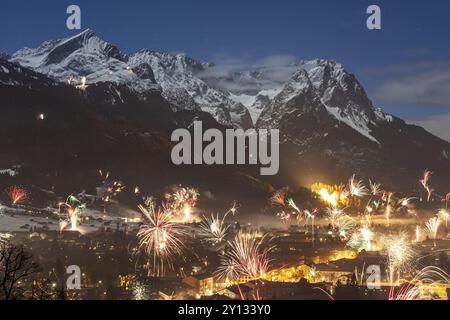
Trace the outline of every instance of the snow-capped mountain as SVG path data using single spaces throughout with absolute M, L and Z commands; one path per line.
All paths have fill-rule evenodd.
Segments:
M 32 87 L 37 85 L 40 86 L 49 86 L 56 85 L 56 83 L 42 74 L 32 71 L 17 64 L 8 61 L 0 57 L 0 84 L 7 86 L 13 86 Z
M 374 107 L 360 83 L 339 64 L 333 61 L 313 60 L 298 63 L 298 69 L 282 87 L 278 94 L 266 104 L 256 124 L 257 128 L 279 128 L 283 144 L 289 145 L 287 158 L 292 165 L 291 170 L 300 165 L 313 172 L 329 172 L 330 176 L 355 172 L 368 176 L 377 176 L 393 184 L 395 179 L 411 179 L 412 184 L 422 169 L 432 167 L 441 172 L 446 172 L 450 167 L 450 161 L 442 156 L 450 147 L 449 143 L 436 137 L 419 127 L 406 124 L 405 122 Z
M 201 79 L 198 74 L 211 67 L 211 64 L 200 62 L 190 58 L 183 54 L 168 54 L 147 50 L 143 50 L 130 56 L 128 61 L 131 66 L 146 64 L 150 65 L 155 75 L 156 82 L 162 87 L 163 95 L 173 106 L 175 110 L 201 110 L 212 114 L 219 123 L 229 126 L 239 127 L 247 129 L 254 126 L 248 111 L 241 103 L 230 98 L 230 94 L 214 88 Z
M 361 85 L 354 76 L 346 71 L 341 64 L 332 61 L 318 60 L 302 61 L 297 64 L 298 70 L 265 108 L 257 126 L 273 125 L 282 120 L 285 115 L 297 110 L 299 104 L 306 107 L 305 112 L 312 107 L 316 110 L 326 111 L 336 120 L 347 125 L 371 141 L 378 142 L 371 134 L 371 126 L 376 126 L 381 121 L 392 121 L 392 117 L 375 108 Z
M 450 144 L 436 137 L 419 127 L 407 124 L 402 120 L 390 115 L 375 107 L 356 78 L 337 62 L 326 60 L 297 61 L 281 67 L 281 71 L 262 67 L 225 73 L 218 72 L 213 64 L 195 60 L 183 54 L 168 54 L 145 49 L 129 55 L 124 54 L 116 47 L 97 37 L 93 31 L 88 30 L 67 39 L 47 41 L 35 49 L 24 48 L 10 56 L 10 62 L 3 60 L 0 65 L 0 85 L 25 85 L 35 81 L 53 85 L 57 82 L 77 84 L 81 77 L 86 77 L 89 87 L 86 91 L 90 104 L 103 106 L 121 104 L 129 106 L 141 103 L 144 108 L 158 104 L 158 110 L 163 110 L 169 119 L 188 127 L 193 118 L 206 112 L 213 122 L 227 127 L 248 128 L 272 128 L 280 130 L 282 159 L 283 164 L 281 171 L 287 179 L 293 179 L 292 174 L 300 168 L 314 176 L 314 172 L 327 173 L 338 181 L 353 172 L 391 182 L 409 177 L 415 181 L 422 170 L 428 168 L 445 173 L 450 172 Z M 174 114 L 168 115 L 167 110 Z
M 157 89 L 153 76 L 150 69 L 144 65 L 135 65 L 133 70 L 126 62 L 127 58 L 118 48 L 104 41 L 95 35 L 93 31 L 89 29 L 79 34 L 66 39 L 46 41 L 38 47 L 33 49 L 25 48 L 18 51 L 12 55 L 10 61 L 18 63 L 23 66 L 44 74 L 57 81 L 69 83 L 79 83 L 82 77 L 86 77 L 87 83 L 107 82 L 111 82 L 119 84 L 126 84 L 133 88 L 136 92 L 142 92 Z
M 18 63 L 23 66 L 44 74 L 57 81 L 79 83 L 82 77 L 86 77 L 87 83 L 109 82 L 126 85 L 140 95 L 148 91 L 162 88 L 163 95 L 172 105 L 175 110 L 202 110 L 212 114 L 216 120 L 225 125 L 246 128 L 253 126 L 249 112 L 243 105 L 229 98 L 229 94 L 215 89 L 209 86 L 194 74 L 208 67 L 208 64 L 199 62 L 189 58 L 182 54 L 173 55 L 144 50 L 128 56 L 120 52 L 117 47 L 106 42 L 98 37 L 92 30 L 88 29 L 80 34 L 66 39 L 46 41 L 36 48 L 24 48 L 13 54 L 10 61 Z

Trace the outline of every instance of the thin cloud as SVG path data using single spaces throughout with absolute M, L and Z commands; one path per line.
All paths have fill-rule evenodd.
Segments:
M 450 62 L 446 61 L 438 62 L 423 62 L 415 64 L 393 66 L 381 69 L 372 75 L 384 76 L 388 77 L 374 91 L 374 97 L 383 102 L 404 105 L 411 105 L 428 107 L 430 106 L 450 108 Z
M 290 78 L 297 68 L 294 64 L 300 59 L 293 55 L 272 55 L 253 62 L 248 62 L 248 59 L 238 59 L 227 56 L 219 55 L 213 59 L 214 66 L 200 73 L 199 76 L 209 83 L 221 89 L 234 92 L 245 92 L 258 91 L 264 89 L 270 89 L 279 86 Z
M 409 123 L 418 125 L 424 128 L 435 135 L 445 140 L 450 142 L 450 113 L 445 114 L 429 116 L 421 119 L 409 120 Z

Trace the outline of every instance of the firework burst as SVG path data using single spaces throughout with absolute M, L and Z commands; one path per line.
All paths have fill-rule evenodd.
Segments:
M 288 193 L 286 188 L 282 188 L 284 189 L 277 190 L 274 194 L 269 200 L 270 204 L 274 206 L 279 206 L 283 207 L 286 205 L 287 193 Z
M 394 281 L 394 275 L 396 271 L 398 274 L 398 280 L 399 280 L 401 272 L 409 270 L 411 261 L 414 255 L 414 252 L 411 246 L 407 232 L 401 232 L 395 235 L 389 235 L 382 238 L 382 243 L 387 253 L 388 259 L 388 267 L 390 278 L 391 283 L 395 282 Z
M 132 300 L 149 300 L 148 288 L 146 285 L 139 282 L 138 282 L 133 286 L 132 291 Z
M 327 208 L 326 211 L 327 215 L 327 219 L 328 219 L 333 229 L 338 230 L 340 236 L 345 237 L 346 237 L 349 232 L 354 228 L 354 220 L 346 214 L 345 215 L 344 209 L 334 208 Z
M 28 199 L 28 193 L 25 189 L 15 186 L 13 186 L 6 191 L 9 197 L 12 204 L 14 205 L 23 203 L 27 201 Z
M 80 220 L 81 212 L 86 208 L 86 204 L 82 203 L 79 199 L 72 195 L 70 195 L 66 200 L 66 202 L 61 202 L 58 206 L 60 211 L 64 210 L 66 215 L 65 219 L 60 222 L 60 231 L 63 231 L 69 228 L 70 231 L 79 231 L 80 233 L 84 233 L 84 230 L 78 226 Z
M 328 220 L 329 220 L 333 228 L 337 228 L 339 223 L 339 221 L 345 214 L 344 209 L 336 208 L 327 208 L 326 211 Z
M 382 193 L 381 184 L 374 182 L 373 183 L 370 179 L 369 181 L 370 191 L 371 195 L 376 196 L 377 196 Z
M 445 221 L 446 228 L 448 225 L 448 220 L 450 216 L 450 214 L 448 210 L 446 209 L 440 209 L 438 212 L 438 217 L 441 221 Z
M 237 201 L 233 201 L 231 207 L 227 213 L 229 212 L 230 213 L 234 216 L 238 213 L 238 209 L 240 208 L 240 204 Z
M 429 183 L 433 172 L 429 171 L 430 170 L 425 170 L 423 174 L 423 176 L 421 180 L 419 180 L 422 185 L 427 192 L 427 202 L 429 202 L 431 198 L 432 194 L 434 190 L 430 185 Z
M 430 239 L 435 240 L 437 239 L 438 232 L 441 222 L 441 220 L 437 217 L 433 217 L 428 220 L 425 225 L 427 234 Z
M 362 222 L 361 226 L 351 233 L 349 241 L 347 243 L 348 246 L 357 249 L 369 251 L 372 250 L 372 244 L 375 235 L 372 229 L 371 217 L 367 215 Z
M 364 185 L 362 180 L 356 180 L 356 175 L 353 175 L 349 180 L 348 187 L 349 185 L 349 192 L 351 196 L 360 197 L 362 197 L 368 194 L 368 190 L 367 189 Z
M 298 213 L 301 213 L 301 210 L 300 209 L 292 198 L 289 198 L 287 201 L 287 205 Z
M 198 220 L 193 215 L 193 211 L 197 203 L 199 194 L 197 190 L 193 188 L 177 187 L 170 193 L 166 193 L 165 197 L 166 199 L 166 209 L 172 211 L 173 219 L 180 222 L 187 223 L 192 222 Z
M 241 232 L 236 235 L 233 241 L 229 242 L 229 249 L 221 258 L 221 264 L 217 271 L 217 275 L 220 280 L 233 281 L 238 281 L 243 278 L 255 280 L 263 278 L 269 267 L 268 253 L 271 248 L 264 247 L 264 237 L 259 239 L 255 237 L 247 237 Z
M 176 223 L 172 222 L 172 216 L 171 211 L 160 207 L 156 208 L 151 200 L 146 200 L 146 206 L 139 205 L 139 208 L 148 220 L 140 228 L 137 234 L 139 242 L 139 249 L 145 253 L 149 259 L 148 268 L 149 274 L 153 276 L 163 276 L 167 266 L 172 268 L 174 259 L 182 253 L 184 246 L 182 239 L 187 233 L 183 224 Z
M 229 226 L 229 225 L 225 223 L 226 214 L 221 219 L 218 213 L 215 217 L 212 213 L 211 217 L 204 217 L 200 224 L 200 228 L 201 230 L 200 235 L 205 238 L 206 241 L 211 243 L 216 244 L 220 243 L 225 240 Z

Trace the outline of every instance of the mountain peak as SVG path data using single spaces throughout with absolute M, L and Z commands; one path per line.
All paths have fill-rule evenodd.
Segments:
M 148 66 L 136 66 L 139 68 L 133 69 L 128 63 L 128 57 L 120 52 L 118 48 L 98 37 L 92 29 L 87 29 L 82 32 L 70 37 L 58 40 L 54 40 L 46 41 L 36 48 L 28 48 L 17 51 L 12 57 L 11 61 L 16 62 L 23 66 L 44 74 L 55 80 L 62 82 L 66 82 L 70 79 L 78 82 L 81 77 L 86 77 L 88 83 L 105 82 L 109 82 L 128 85 L 137 92 L 142 92 L 148 90 L 153 90 L 157 87 L 154 82 L 153 73 Z
M 80 37 L 82 35 L 90 37 L 92 36 L 96 36 L 95 32 L 92 29 L 88 28 L 86 29 L 80 33 L 79 34 Z

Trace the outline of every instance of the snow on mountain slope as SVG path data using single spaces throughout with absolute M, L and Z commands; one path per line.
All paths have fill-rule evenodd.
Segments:
M 126 84 L 133 88 L 136 92 L 143 92 L 149 90 L 155 90 L 157 86 L 152 78 L 144 73 L 137 74 L 126 62 L 127 57 L 120 52 L 118 48 L 104 41 L 95 35 L 92 30 L 89 29 L 75 36 L 66 39 L 46 41 L 38 47 L 33 49 L 27 48 L 22 49 L 13 54 L 10 61 L 18 63 L 23 66 L 44 74 L 55 80 L 62 82 L 66 82 L 73 78 L 73 81 L 79 82 L 81 77 L 86 77 L 88 83 L 107 82 L 113 82 L 119 84 Z M 136 65 L 137 71 L 141 71 L 146 66 Z
M 93 31 L 88 29 L 78 35 L 65 39 L 46 41 L 36 48 L 23 48 L 12 55 L 10 61 L 18 63 L 23 66 L 46 75 L 57 81 L 79 83 L 82 77 L 86 77 L 87 83 L 110 82 L 118 84 L 124 84 L 139 94 L 152 90 L 162 90 L 162 94 L 171 104 L 175 110 L 201 110 L 211 113 L 218 121 L 227 126 L 249 128 L 253 126 L 250 114 L 243 105 L 231 99 L 228 93 L 212 88 L 195 75 L 209 66 L 209 64 L 196 61 L 183 54 L 176 55 L 160 53 L 148 50 L 143 50 L 130 56 L 121 53 L 119 49 L 99 38 Z
M 19 65 L 0 58 L 0 85 L 11 86 L 17 86 L 28 87 L 41 86 L 46 87 L 51 86 L 56 84 L 55 82 L 41 74 L 32 71 Z
M 132 66 L 146 63 L 150 65 L 154 73 L 156 81 L 162 88 L 163 94 L 172 104 L 176 110 L 200 110 L 211 113 L 219 122 L 225 125 L 245 128 L 249 128 L 253 126 L 250 115 L 247 109 L 238 101 L 231 99 L 229 93 L 221 91 L 210 86 L 196 75 L 210 67 L 210 64 L 200 62 L 190 58 L 183 54 L 176 54 L 176 55 L 161 53 L 149 50 L 142 50 L 137 53 L 131 55 L 128 62 Z
M 377 139 L 371 135 L 370 125 L 377 125 L 377 122 L 383 119 L 383 116 L 377 117 L 372 103 L 367 96 L 363 88 L 354 76 L 348 73 L 341 64 L 331 61 L 317 59 L 309 61 L 302 61 L 297 65 L 307 72 L 308 76 L 320 97 L 322 102 L 326 107 L 330 114 L 340 121 L 345 123 L 362 135 L 373 141 L 378 143 Z M 378 115 L 382 115 L 381 110 Z
M 260 122 L 267 122 L 268 111 L 284 113 L 289 101 L 302 94 L 304 90 L 311 91 L 332 117 L 340 122 L 344 123 L 366 138 L 374 142 L 379 142 L 371 133 L 371 128 L 389 117 L 379 110 L 375 109 L 357 79 L 346 71 L 341 64 L 331 61 L 319 59 L 292 63 L 280 74 L 273 76 L 274 70 L 265 68 L 247 71 L 234 72 L 227 76 L 214 76 L 214 65 L 192 59 L 183 54 L 167 54 L 144 49 L 129 56 L 122 54 L 118 48 L 97 37 L 93 31 L 89 29 L 79 34 L 66 39 L 46 41 L 37 48 L 24 48 L 13 54 L 10 60 L 62 82 L 66 82 L 73 77 L 77 81 L 85 75 L 88 83 L 107 82 L 126 85 L 137 93 L 141 93 L 159 88 L 163 96 L 171 105 L 174 110 L 201 110 L 209 113 L 221 124 L 232 127 L 249 128 L 255 126 L 262 113 L 266 119 Z
M 255 125 L 260 115 L 263 110 L 277 94 L 281 92 L 281 88 L 276 88 L 274 89 L 264 89 L 259 92 L 255 95 L 251 95 L 243 93 L 241 94 L 230 93 L 230 98 L 235 101 L 242 104 L 249 110 L 253 122 Z

